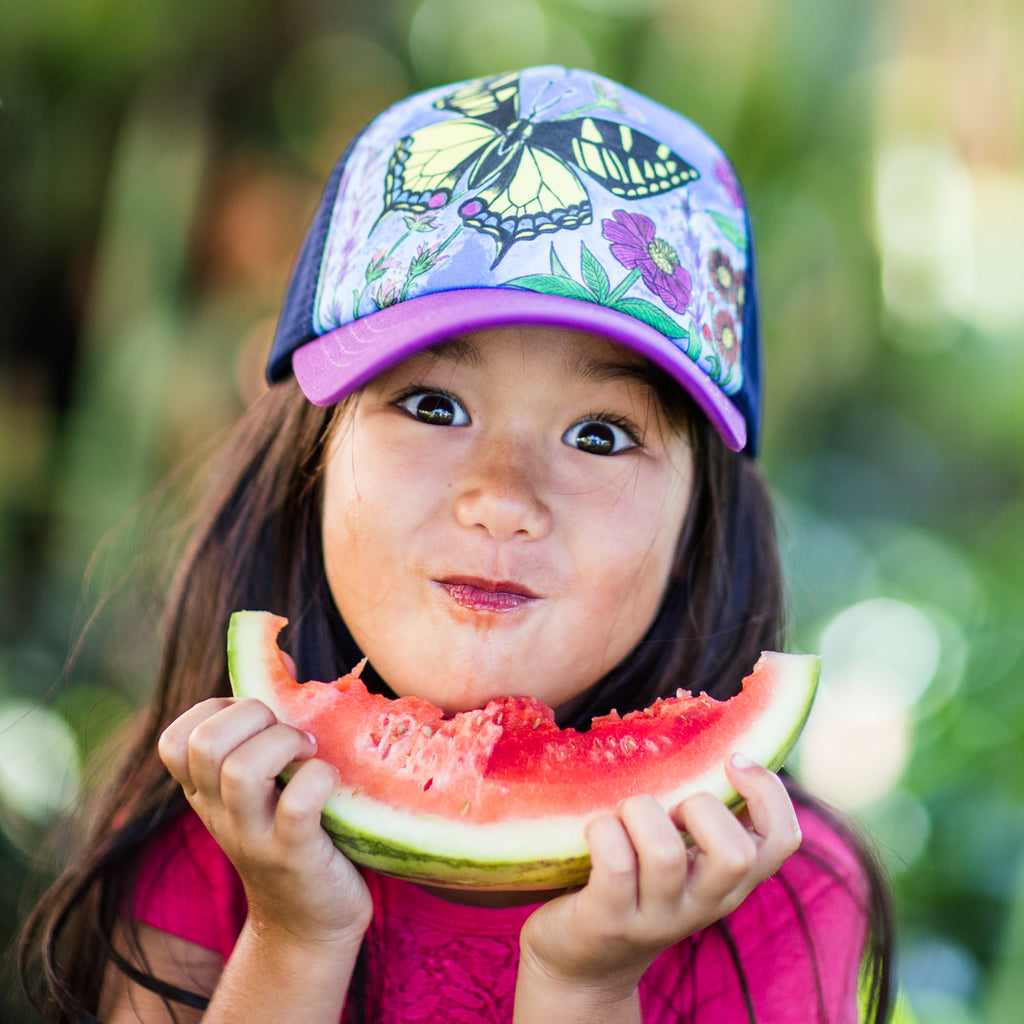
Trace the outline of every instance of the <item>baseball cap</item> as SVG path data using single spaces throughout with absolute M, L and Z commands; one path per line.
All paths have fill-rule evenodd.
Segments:
M 378 116 L 355 138 L 335 167 L 296 263 L 280 316 L 266 372 L 271 384 L 293 372 L 306 396 L 317 405 L 332 405 L 399 361 L 459 334 L 492 327 L 537 324 L 588 331 L 639 352 L 681 384 L 732 449 L 756 453 L 760 399 L 760 352 L 753 242 L 748 210 L 734 171 L 719 147 L 691 121 L 638 93 L 592 72 L 547 65 L 431 89 L 402 100 Z

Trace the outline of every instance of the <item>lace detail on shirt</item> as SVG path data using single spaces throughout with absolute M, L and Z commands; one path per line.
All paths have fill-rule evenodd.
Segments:
M 478 1024 L 482 1021 L 511 1021 L 519 953 L 518 935 L 465 936 L 452 934 L 424 922 L 404 920 L 398 927 L 389 927 L 385 910 L 383 934 L 376 924 L 368 937 L 369 974 L 372 979 L 369 995 L 370 1022 L 380 1024 L 402 1021 L 406 1024 L 435 1024 L 442 1021 L 454 1024 Z M 374 961 L 388 963 L 389 969 L 382 972 L 373 968 Z

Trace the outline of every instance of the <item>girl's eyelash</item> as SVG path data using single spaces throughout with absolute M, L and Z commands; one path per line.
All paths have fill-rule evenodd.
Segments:
M 412 397 L 416 396 L 429 394 L 447 398 L 457 401 L 456 396 L 442 388 L 421 384 L 410 384 L 404 388 L 391 400 L 391 404 L 398 404 L 407 400 Z
M 591 422 L 604 423 L 621 429 L 637 447 L 643 447 L 643 438 L 635 423 L 626 417 L 608 413 L 595 413 L 579 418 L 575 422 L 580 424 Z
M 390 404 L 396 407 L 400 407 L 411 398 L 431 396 L 446 399 L 460 406 L 464 405 L 457 395 L 443 388 L 435 386 L 422 384 L 411 384 L 404 388 L 391 400 Z

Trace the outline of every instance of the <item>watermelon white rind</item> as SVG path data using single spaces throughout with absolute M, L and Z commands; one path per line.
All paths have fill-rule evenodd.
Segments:
M 732 807 L 742 802 L 725 775 L 724 763 L 736 750 L 774 771 L 781 767 L 805 723 L 814 697 L 820 664 L 818 657 L 765 652 L 737 695 L 726 702 L 681 692 L 642 711 L 597 718 L 588 733 L 557 729 L 551 710 L 532 698 L 510 698 L 445 719 L 435 705 L 411 697 L 392 700 L 371 693 L 352 675 L 330 682 L 296 683 L 276 643 L 286 620 L 271 613 L 246 611 L 233 614 L 228 633 L 228 668 L 235 695 L 263 700 L 281 720 L 316 734 L 319 755 L 339 769 L 340 783 L 326 805 L 322 824 L 351 860 L 387 874 L 451 888 L 550 889 L 582 883 L 590 870 L 584 831 L 586 824 L 635 792 L 651 793 L 668 809 L 695 792 L 708 791 Z

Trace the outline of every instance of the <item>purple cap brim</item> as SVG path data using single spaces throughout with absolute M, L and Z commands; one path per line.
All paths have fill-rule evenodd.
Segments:
M 370 381 L 377 375 L 418 352 L 463 333 L 497 327 L 530 324 L 553 326 L 593 333 L 638 352 L 673 377 L 701 408 L 729 448 L 739 452 L 747 443 L 747 428 L 742 414 L 696 364 L 655 328 L 609 307 L 572 298 L 511 289 L 477 288 L 435 293 L 410 299 L 328 332 L 297 349 L 292 356 L 293 370 L 305 396 L 319 406 L 331 405 Z

